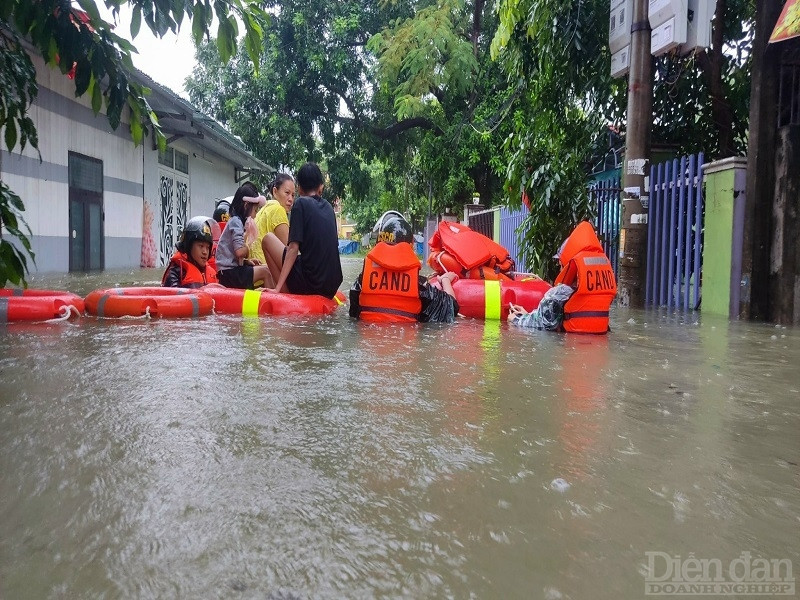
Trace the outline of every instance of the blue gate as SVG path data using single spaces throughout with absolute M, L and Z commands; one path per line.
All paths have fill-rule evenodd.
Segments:
M 699 308 L 701 293 L 702 252 L 704 205 L 702 185 L 703 153 L 650 166 L 650 194 L 648 226 L 647 271 L 645 301 L 647 305 L 672 307 L 684 310 L 695 310 Z
M 515 261 L 516 269 L 522 272 L 525 268 L 525 254 L 524 249 L 520 246 L 517 234 L 517 230 L 527 216 L 529 211 L 524 206 L 519 209 L 512 211 L 505 207 L 501 207 L 499 212 L 500 226 L 500 238 L 497 242 L 507 249 L 512 259 Z
M 593 221 L 594 227 L 603 247 L 604 252 L 611 262 L 615 276 L 618 276 L 619 244 L 619 238 L 622 219 L 620 178 L 617 176 L 610 178 L 593 182 L 589 187 L 590 206 L 596 207 L 595 217 Z

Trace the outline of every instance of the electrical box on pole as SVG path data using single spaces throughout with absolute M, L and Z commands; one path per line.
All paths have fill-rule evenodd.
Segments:
M 633 0 L 611 0 L 611 5 L 609 27 L 609 47 L 612 55 L 620 51 L 626 46 L 630 46 L 631 32 L 631 21 Z
M 651 28 L 651 53 L 656 56 L 660 56 L 681 45 L 686 43 L 687 39 L 688 15 L 688 7 L 687 0 L 649 0 L 649 8 L 648 17 Z
M 628 73 L 630 65 L 630 45 L 628 45 L 612 55 L 611 60 L 611 77 L 622 77 Z
M 685 44 L 681 45 L 680 52 L 683 55 L 690 54 L 699 49 L 703 49 L 711 46 L 712 22 L 716 7 L 716 2 L 711 0 L 688 0 L 688 15 L 687 38 Z
M 611 0 L 609 23 L 609 48 L 612 54 L 610 71 L 612 77 L 622 77 L 628 73 L 630 64 L 630 49 L 633 0 Z

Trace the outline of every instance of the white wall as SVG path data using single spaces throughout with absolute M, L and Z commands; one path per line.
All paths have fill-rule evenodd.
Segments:
M 123 121 L 116 131 L 112 130 L 104 114 L 94 116 L 88 97 L 74 98 L 74 83 L 58 70 L 47 67 L 39 56 L 32 56 L 40 92 L 29 113 L 37 128 L 41 158 L 29 145 L 21 154 L 2 151 L 2 178 L 22 199 L 26 207 L 24 216 L 31 230 L 31 241 L 36 257 L 34 272 L 68 271 L 69 265 L 69 211 L 68 156 L 70 151 L 101 160 L 103 165 L 104 247 L 106 268 L 137 268 L 140 262 L 144 202 L 150 203 L 155 216 L 152 233 L 158 241 L 159 179 L 158 151 L 152 149 L 152 137 L 146 137 L 142 146 L 134 146 L 128 130 L 127 115 L 123 110 Z M 189 155 L 189 217 L 201 214 L 212 215 L 214 208 L 214 199 L 232 195 L 236 189 L 233 163 L 204 150 L 188 138 L 178 140 L 171 146 Z

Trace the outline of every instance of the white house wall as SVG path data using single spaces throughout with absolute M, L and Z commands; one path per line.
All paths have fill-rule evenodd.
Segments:
M 142 246 L 144 203 L 149 202 L 154 211 L 152 230 L 155 239 L 159 240 L 159 172 L 158 155 L 149 136 L 138 148 L 133 144 L 125 121 L 114 131 L 103 114 L 95 116 L 86 97 L 74 98 L 74 83 L 58 70 L 47 67 L 40 57 L 33 56 L 39 87 L 39 94 L 29 113 L 38 130 L 41 161 L 30 145 L 21 153 L 0 151 L 2 180 L 25 202 L 24 218 L 32 230 L 30 238 L 36 261 L 30 272 L 67 272 L 69 268 L 69 199 L 68 156 L 70 151 L 100 160 L 103 168 L 104 252 L 104 268 L 136 268 L 140 265 Z M 232 163 L 192 143 L 190 139 L 180 139 L 171 146 L 189 155 L 189 204 L 187 218 L 200 214 L 211 215 L 214 209 L 214 199 L 232 195 L 237 187 Z
M 68 156 L 70 151 L 101 160 L 103 170 L 104 248 L 106 268 L 128 267 L 139 263 L 141 240 L 141 226 L 130 227 L 131 218 L 140 225 L 142 217 L 142 147 L 135 147 L 131 140 L 125 122 L 114 132 L 103 115 L 95 117 L 87 98 L 74 98 L 74 82 L 55 69 L 48 68 L 39 57 L 33 56 L 39 87 L 39 93 L 29 113 L 37 127 L 42 163 L 33 148 L 27 147 L 21 157 L 18 151 L 11 155 L 4 151 L 2 158 L 3 178 L 22 199 L 26 207 L 24 216 L 31 229 L 31 244 L 36 257 L 34 272 L 66 272 L 69 268 L 69 201 Z

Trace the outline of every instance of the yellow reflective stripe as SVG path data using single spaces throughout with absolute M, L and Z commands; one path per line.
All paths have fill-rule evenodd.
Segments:
M 501 318 L 501 290 L 500 281 L 495 281 L 487 280 L 484 282 L 485 288 L 485 320 L 493 319 L 498 320 Z
M 336 301 L 337 305 L 342 305 L 345 303 L 339 298 L 338 293 L 332 298 Z
M 260 297 L 262 292 L 254 290 L 245 290 L 244 292 L 242 308 L 242 314 L 249 316 L 257 316 L 259 312 Z

